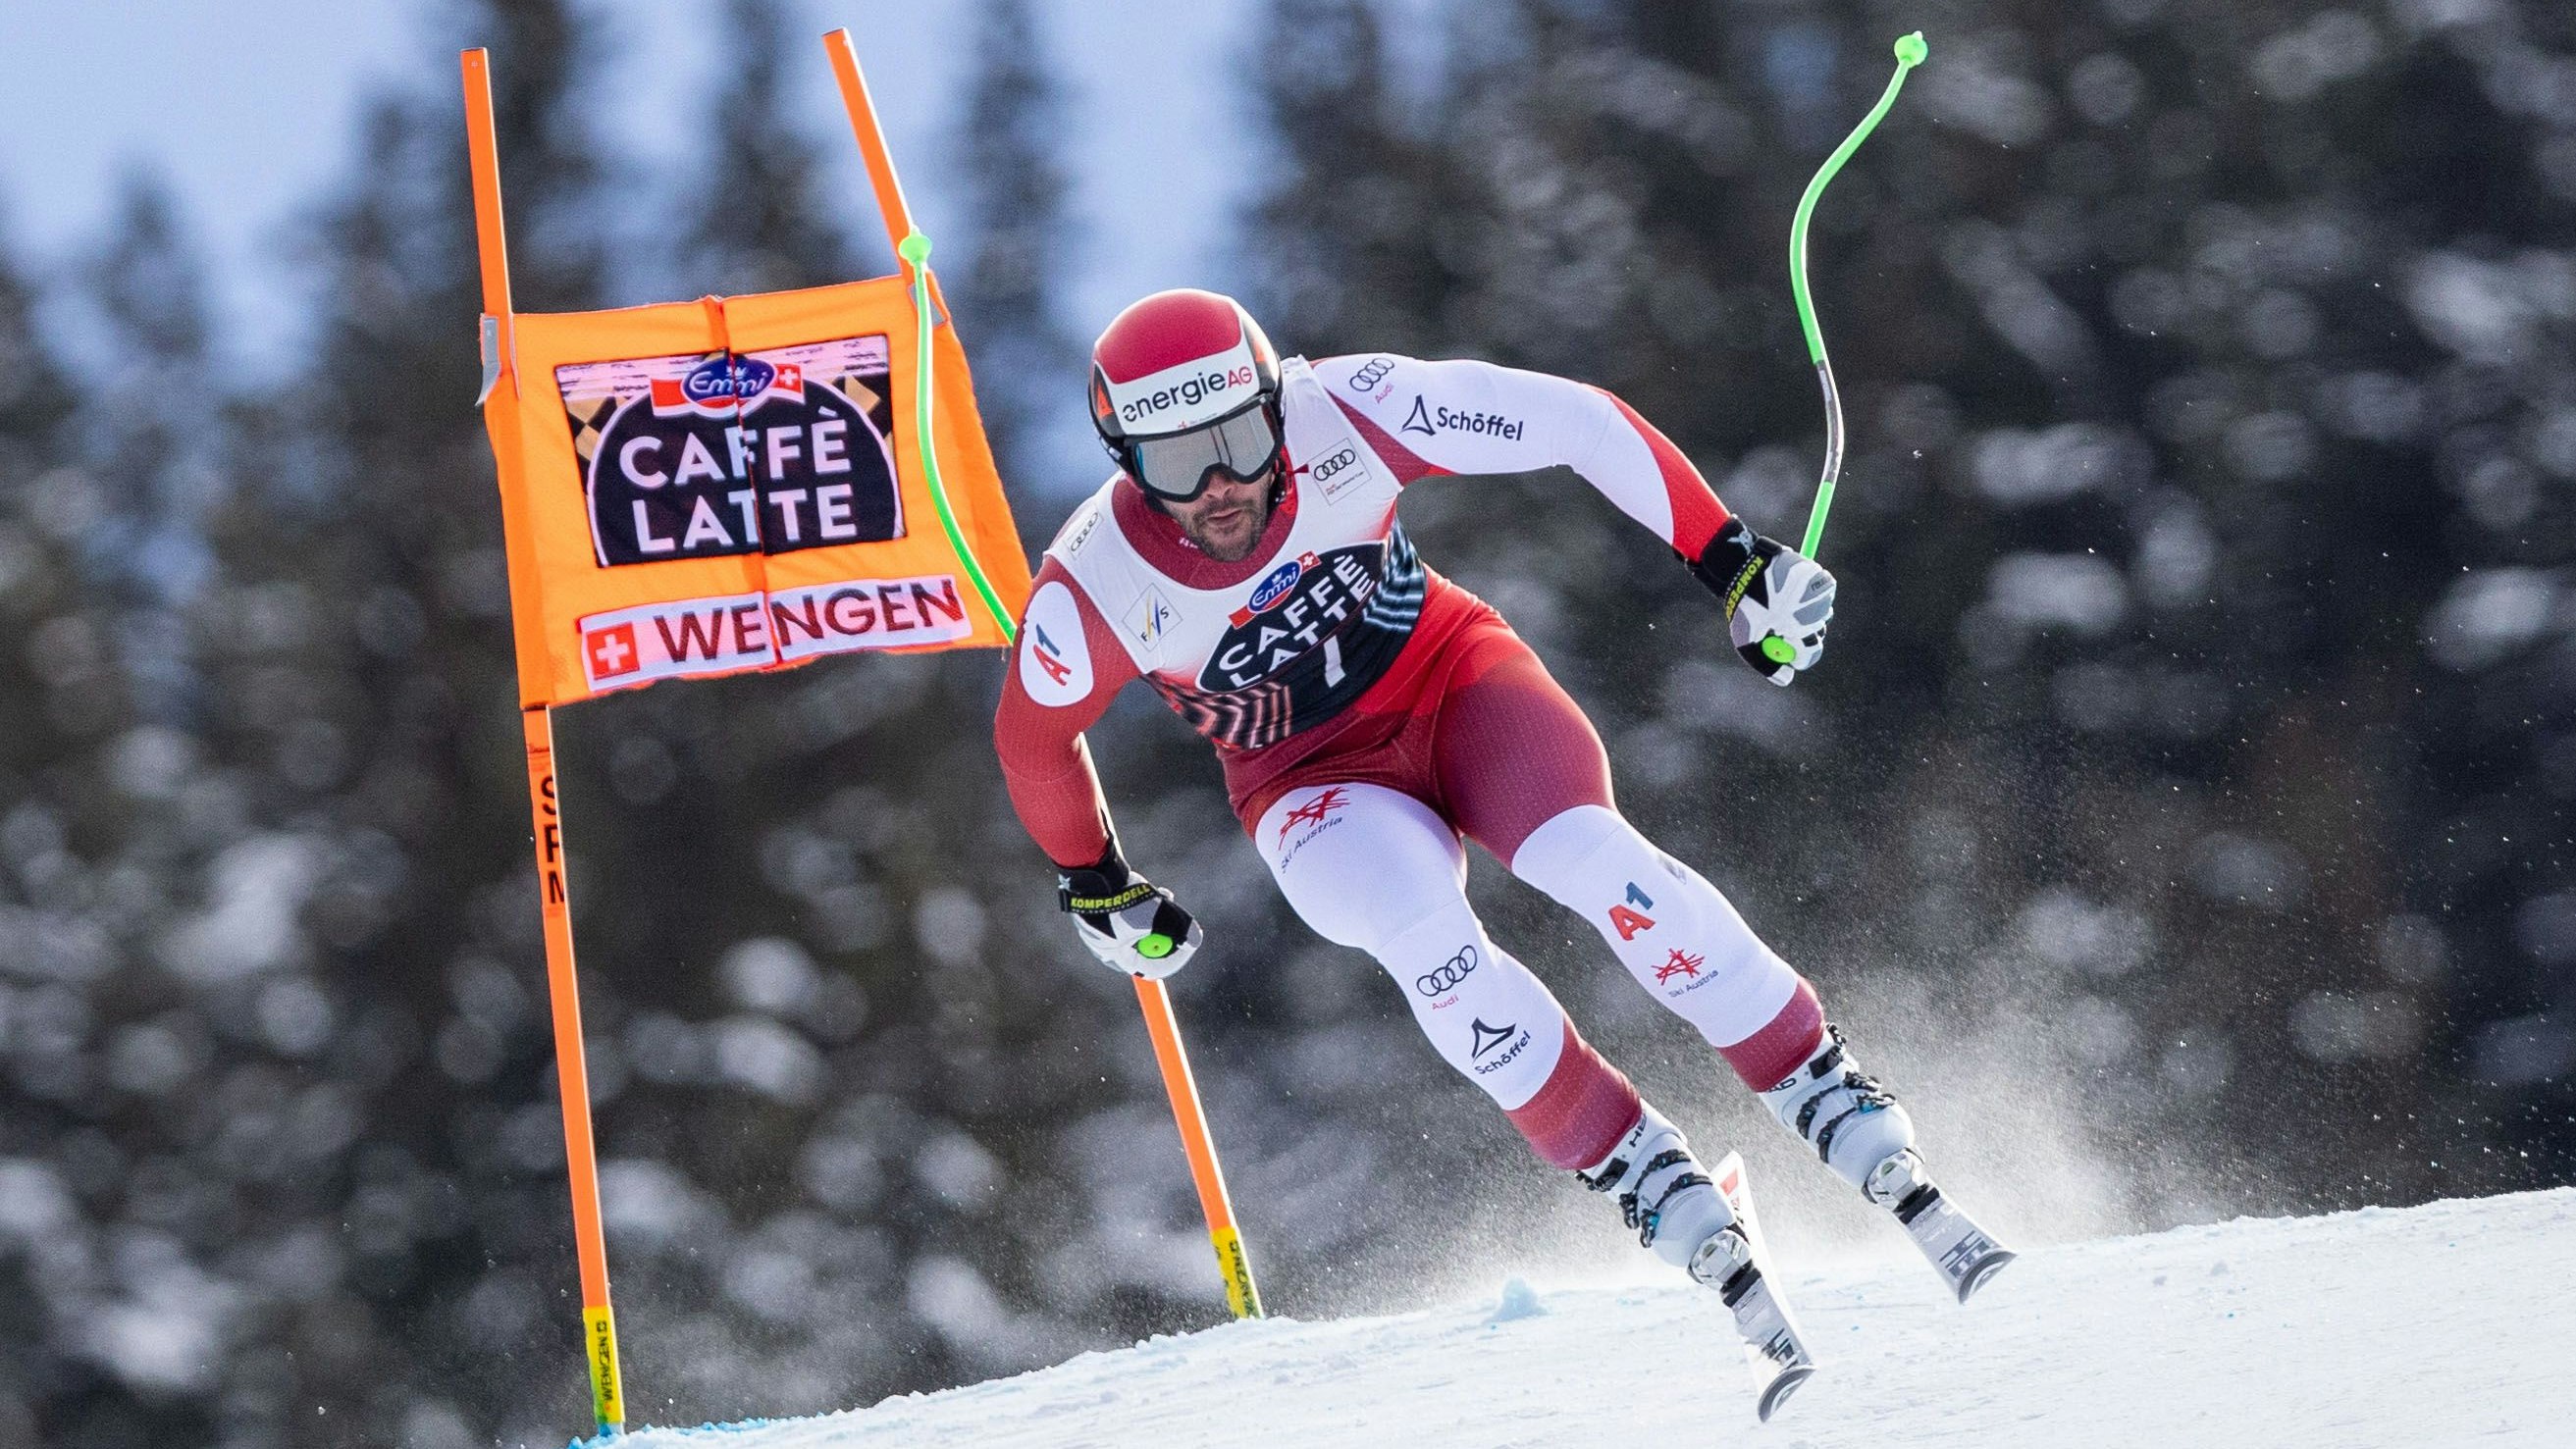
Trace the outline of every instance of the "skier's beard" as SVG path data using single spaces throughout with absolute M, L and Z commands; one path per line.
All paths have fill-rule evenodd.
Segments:
M 1248 557 L 1263 535 L 1270 515 L 1275 463 L 1250 480 L 1217 479 L 1195 500 L 1165 503 L 1165 508 L 1191 542 L 1214 561 L 1232 563 Z

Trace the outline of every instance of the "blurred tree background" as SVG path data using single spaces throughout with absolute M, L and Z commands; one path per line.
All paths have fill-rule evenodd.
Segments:
M 1822 441 L 1780 255 L 1797 189 L 1885 79 L 1891 36 L 1921 25 L 1933 59 L 1819 212 L 1812 259 L 1854 438 L 1827 556 L 1845 585 L 1830 663 L 1785 692 L 1733 664 L 1705 592 L 1569 477 L 1427 483 L 1405 509 L 1428 558 L 1502 607 L 1597 717 L 1639 823 L 1730 891 L 1914 1103 L 1935 1160 L 2009 1231 L 2036 1241 L 2253 1211 L 2312 1211 L 2576 1182 L 2576 579 L 2576 15 L 2540 0 L 1802 4 L 1552 0 L 1448 7 L 1268 0 L 1258 24 L 1266 186 L 1235 232 L 1238 289 L 1288 351 L 1477 355 L 1611 386 L 1682 443 L 1738 512 L 1794 538 Z M 313 211 L 314 348 L 292 387 L 228 395 L 187 217 L 142 174 L 82 266 L 40 276 L 0 254 L 0 1224 L 0 1444 L 557 1444 L 586 1415 L 493 483 L 473 396 L 474 261 L 452 90 L 425 84 L 368 113 L 357 172 Z M 1024 1368 L 1223 1315 L 1177 1146 L 1127 986 L 1075 954 L 985 744 L 996 658 L 869 659 L 611 698 L 558 719 L 615 1282 L 635 1419 L 664 1423 L 816 1411 Z M 1438 1066 L 1373 966 L 1298 927 L 1230 819 L 1207 751 L 1139 691 L 1094 736 L 1131 855 L 1210 922 L 1212 949 L 1174 985 L 1267 1297 L 1304 1317 L 1487 1289 L 1506 1269 L 1629 1270 L 1626 1235 Z M 804 283 L 886 266 L 865 202 L 831 195 L 781 85 L 820 58 L 779 0 L 710 10 L 725 82 L 684 222 L 647 253 L 611 223 L 636 178 L 577 104 L 608 6 L 450 0 L 455 37 L 493 47 L 520 305 L 563 308 Z M 1062 94 L 1029 0 L 981 0 L 950 156 L 910 158 L 914 187 L 966 187 L 973 234 L 941 239 L 951 289 L 1032 550 L 1103 469 L 1046 421 L 1081 405 L 1071 259 Z M 1744 1146 L 1794 1252 L 1882 1238 L 1570 921 L 1478 861 L 1494 926 L 1702 1143 Z M 69 373 L 39 311 L 91 327 L 113 364 Z

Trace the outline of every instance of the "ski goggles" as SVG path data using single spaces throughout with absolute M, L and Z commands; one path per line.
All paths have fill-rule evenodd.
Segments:
M 1236 481 L 1250 481 L 1277 464 L 1282 440 L 1266 399 L 1257 399 L 1242 410 L 1187 432 L 1125 440 L 1120 456 L 1130 476 L 1155 495 L 1176 502 L 1189 502 L 1201 496 L 1220 473 Z

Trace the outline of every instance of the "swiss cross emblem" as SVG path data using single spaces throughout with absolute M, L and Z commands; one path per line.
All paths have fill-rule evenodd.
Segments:
M 623 623 L 587 632 L 585 646 L 593 678 L 605 679 L 635 672 L 641 666 L 633 623 Z

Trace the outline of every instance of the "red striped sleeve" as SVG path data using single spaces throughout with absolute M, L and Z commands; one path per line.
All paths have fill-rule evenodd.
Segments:
M 1672 526 L 1667 542 L 1687 559 L 1696 560 L 1732 515 L 1688 458 L 1668 438 L 1627 403 L 1605 389 L 1597 389 L 1614 404 L 1623 420 L 1644 440 L 1659 469 L 1671 508 Z
M 994 720 L 994 743 L 1012 803 L 1029 835 L 1057 866 L 1072 868 L 1098 862 L 1110 842 L 1108 810 L 1082 736 L 1138 671 L 1105 619 L 1058 560 L 1049 557 L 1033 581 L 1032 602 L 1051 584 L 1070 591 L 1081 621 L 1078 654 L 1071 641 L 1046 638 L 1025 619 Z M 1065 683 L 1088 675 L 1088 690 L 1068 696 Z M 1032 693 L 1032 680 L 1047 699 Z

